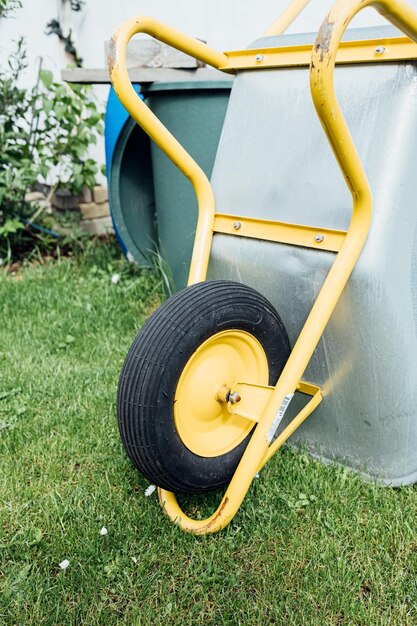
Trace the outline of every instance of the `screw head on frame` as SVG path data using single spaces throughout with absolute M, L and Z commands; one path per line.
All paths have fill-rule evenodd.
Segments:
M 241 401 L 241 397 L 238 393 L 234 392 L 233 392 L 229 394 L 229 402 L 232 404 L 238 403 Z

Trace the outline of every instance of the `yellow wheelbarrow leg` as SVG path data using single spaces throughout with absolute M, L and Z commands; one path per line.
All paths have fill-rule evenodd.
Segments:
M 312 399 L 308 403 L 273 442 L 269 445 L 276 431 L 288 405 L 287 402 L 283 402 L 277 415 L 278 419 L 275 427 L 264 436 L 267 443 L 261 442 L 266 450 L 254 473 L 248 474 L 248 462 L 245 456 L 248 450 L 244 454 L 228 488 L 219 506 L 212 516 L 204 520 L 195 520 L 187 516 L 180 507 L 174 494 L 166 490 L 159 488 L 158 493 L 160 503 L 167 515 L 185 531 L 195 534 L 207 534 L 217 532 L 229 524 L 238 510 L 254 477 L 301 424 L 312 412 L 322 400 L 321 391 L 317 386 L 300 381 L 297 390 L 305 394 L 312 395 Z M 262 387 L 253 385 L 237 384 L 234 388 L 237 393 L 242 393 L 242 402 L 246 395 L 249 387 L 259 388 L 253 394 L 250 404 L 252 409 L 261 398 L 268 398 L 274 391 L 274 387 Z M 230 412 L 242 415 L 240 407 Z M 257 458 L 259 449 L 252 454 Z M 247 418 L 247 406 L 243 411 Z M 248 448 L 255 437 L 253 436 Z M 259 393 L 260 389 L 264 393 Z

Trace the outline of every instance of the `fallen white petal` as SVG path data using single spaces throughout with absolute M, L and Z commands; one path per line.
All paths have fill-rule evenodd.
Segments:
M 156 489 L 156 486 L 154 485 L 149 485 L 145 491 L 145 496 L 149 496 L 153 494 Z
M 63 570 L 67 569 L 70 563 L 67 559 L 64 559 L 63 561 L 59 563 L 59 567 Z
M 254 477 L 256 479 L 260 478 L 259 477 L 259 473 L 256 473 Z
M 119 282 L 120 278 L 120 274 L 113 274 L 111 280 L 111 281 L 113 284 L 117 284 Z
M 108 531 L 106 527 L 102 527 L 100 531 L 100 535 L 103 536 L 107 535 L 108 533 Z

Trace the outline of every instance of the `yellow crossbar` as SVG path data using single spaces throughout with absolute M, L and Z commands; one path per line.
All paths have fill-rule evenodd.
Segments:
M 346 236 L 346 232 L 324 228 L 318 228 L 296 224 L 245 217 L 227 215 L 215 213 L 213 228 L 214 232 L 287 244 L 336 252 L 340 251 Z
M 289 46 L 274 48 L 249 49 L 225 52 L 227 59 L 227 63 L 219 68 L 223 71 L 234 72 L 239 70 L 280 68 L 310 66 L 313 45 L 307 45 Z M 401 61 L 417 59 L 417 44 L 407 37 L 399 37 L 376 40 L 350 41 L 341 43 L 336 56 L 336 64 L 376 63 Z

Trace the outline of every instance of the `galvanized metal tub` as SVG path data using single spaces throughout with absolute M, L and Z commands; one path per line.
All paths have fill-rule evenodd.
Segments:
M 393 486 L 417 481 L 417 178 L 415 168 L 417 149 L 417 67 L 412 61 L 374 65 L 347 65 L 336 68 L 336 91 L 373 191 L 374 211 L 370 235 L 355 269 L 307 369 L 305 379 L 323 387 L 324 400 L 290 440 L 324 460 L 337 461 Z M 346 230 L 350 220 L 352 200 L 317 117 L 310 95 L 308 68 L 239 72 L 234 84 L 212 176 L 217 212 Z M 218 234 L 214 238 L 208 278 L 237 280 L 257 288 L 275 305 L 294 344 L 334 258 L 334 253 Z M 254 48 L 313 43 L 314 34 L 263 38 L 252 44 Z M 346 31 L 345 39 L 377 39 L 398 32 L 387 27 Z M 283 423 L 281 431 L 299 410 L 301 400 L 294 399 Z

